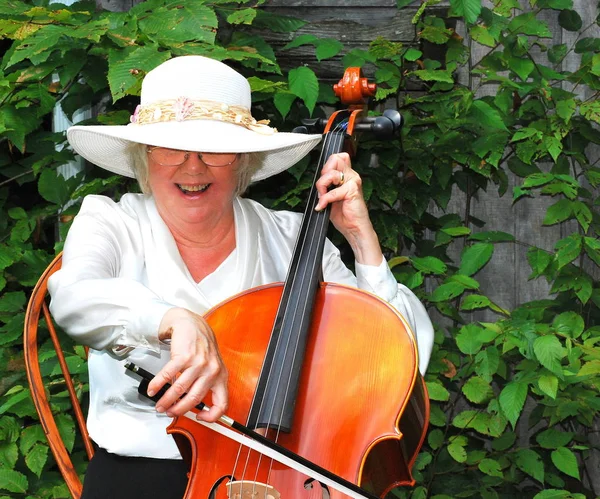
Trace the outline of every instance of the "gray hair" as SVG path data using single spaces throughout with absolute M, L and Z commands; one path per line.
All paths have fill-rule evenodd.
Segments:
M 129 147 L 129 153 L 132 160 L 133 170 L 141 190 L 145 194 L 151 194 L 151 190 L 149 182 L 149 177 L 147 151 L 147 144 L 132 143 Z M 256 172 L 260 165 L 260 153 L 242 153 L 239 159 L 236 171 L 237 175 L 237 186 L 234 194 L 238 196 L 243 194 L 249 186 L 252 177 Z

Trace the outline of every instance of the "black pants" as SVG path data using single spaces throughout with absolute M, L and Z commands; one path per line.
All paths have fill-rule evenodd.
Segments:
M 97 448 L 95 454 L 88 466 L 84 481 L 83 493 L 80 499 L 181 499 L 184 495 L 188 480 L 187 475 L 187 468 L 183 460 L 170 460 L 134 457 L 124 457 L 109 453 L 103 449 Z

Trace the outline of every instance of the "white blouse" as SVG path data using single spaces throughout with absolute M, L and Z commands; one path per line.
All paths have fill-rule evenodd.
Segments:
M 216 270 L 198 283 L 194 281 L 180 255 L 174 239 L 158 212 L 152 197 L 139 194 L 125 194 L 118 203 L 104 196 L 86 196 L 65 242 L 62 268 L 50 278 L 48 288 L 52 298 L 50 307 L 55 320 L 78 342 L 89 346 L 90 404 L 87 423 L 91 438 L 102 448 L 119 455 L 161 458 L 181 458 L 173 438 L 164 431 L 172 419 L 155 411 L 154 405 L 137 393 L 138 380 L 126 373 L 124 362 L 131 361 L 156 374 L 169 358 L 169 348 L 158 341 L 158 329 L 163 316 L 170 307 L 184 307 L 200 315 L 230 296 L 259 285 L 284 281 L 301 221 L 301 214 L 284 211 L 272 211 L 251 200 L 239 198 L 234 201 L 236 248 Z M 372 292 L 391 304 L 404 316 L 415 333 L 418 345 L 420 371 L 425 372 L 433 343 L 433 329 L 425 308 L 410 290 L 396 281 L 385 260 L 379 267 L 356 264 L 356 277 L 346 268 L 333 244 L 327 241 L 323 259 L 323 280 L 354 286 Z

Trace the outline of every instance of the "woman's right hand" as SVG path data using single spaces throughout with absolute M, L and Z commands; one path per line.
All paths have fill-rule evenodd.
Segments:
M 170 339 L 171 347 L 171 357 L 168 363 L 160 370 L 149 384 L 148 392 L 151 396 L 168 383 L 172 385 L 156 404 L 157 412 L 164 412 L 171 417 L 183 415 L 201 402 L 210 390 L 212 394 L 212 404 L 209 411 L 199 411 L 197 418 L 209 422 L 214 422 L 225 413 L 228 405 L 228 397 L 227 384 L 228 374 L 220 355 L 214 333 L 203 317 L 183 308 L 171 308 L 164 315 L 159 327 L 159 339 Z

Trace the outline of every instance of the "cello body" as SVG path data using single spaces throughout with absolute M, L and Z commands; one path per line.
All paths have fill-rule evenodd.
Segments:
M 294 409 L 293 425 L 290 432 L 280 432 L 270 429 L 267 436 L 276 436 L 277 443 L 360 487 L 373 496 L 382 497 L 393 487 L 414 484 L 410 470 L 424 439 L 429 413 L 426 389 L 418 368 L 416 340 L 405 319 L 391 306 L 372 294 L 342 285 L 322 283 L 317 291 L 312 321 Z M 288 499 L 343 498 L 347 496 L 333 489 L 324 494 L 320 484 L 300 473 L 248 449 L 185 417 L 174 419 L 168 430 L 175 438 L 184 457 L 190 464 L 190 479 L 184 499 L 226 499 L 228 494 L 224 483 L 231 479 L 268 484 Z M 283 284 L 272 284 L 252 289 L 228 300 L 208 312 L 206 318 L 216 334 L 221 354 L 229 372 L 230 405 L 226 414 L 237 422 L 247 420 L 283 290 Z M 242 494 L 230 494 L 232 498 L 277 498 L 276 493 L 257 494 L 250 485 Z

